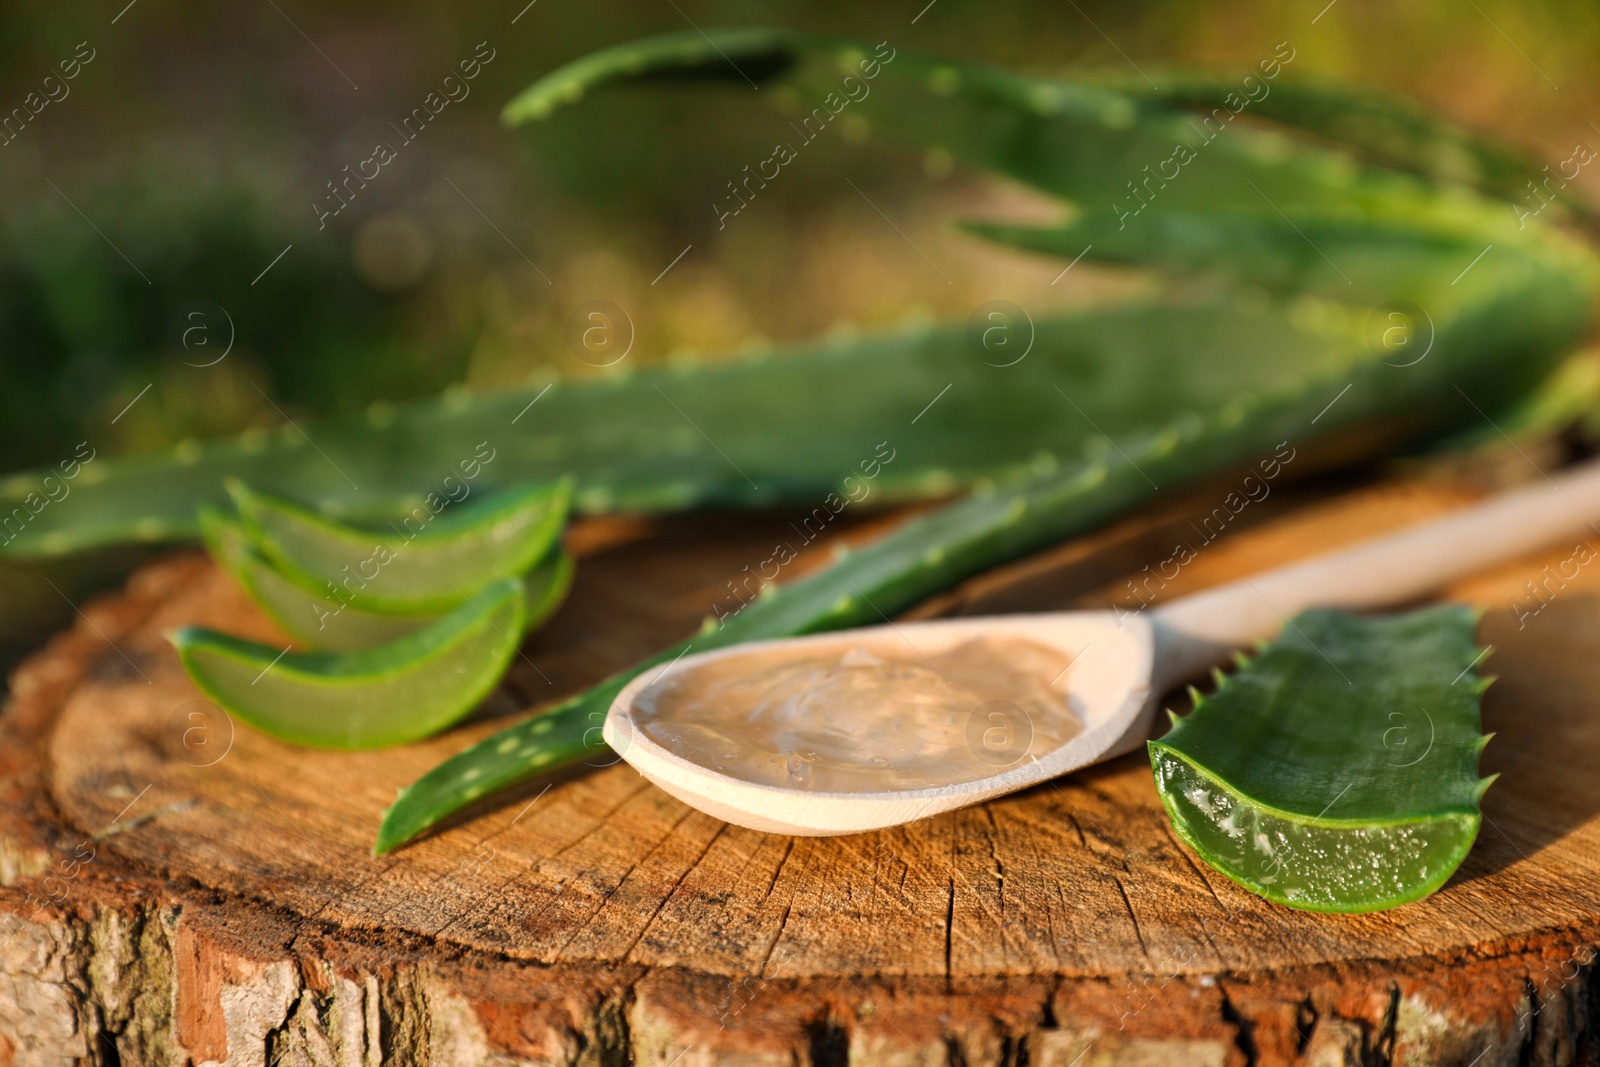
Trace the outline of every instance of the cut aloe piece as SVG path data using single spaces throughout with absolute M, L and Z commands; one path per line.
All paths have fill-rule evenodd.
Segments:
M 1473 670 L 1484 653 L 1475 643 L 1476 612 L 1450 605 L 1397 616 L 1365 617 L 1320 610 L 1300 614 L 1279 638 L 1230 678 L 1219 675 L 1219 691 L 1196 699 L 1195 710 L 1149 747 L 1158 792 L 1177 832 L 1208 864 L 1251 891 L 1290 908 L 1346 913 L 1383 910 L 1423 898 L 1441 887 L 1466 857 L 1480 826 L 1479 800 L 1493 779 L 1477 777 L 1478 756 L 1489 738 L 1481 732 L 1479 698 L 1486 685 Z
M 497 684 L 516 652 L 525 617 L 523 586 L 519 580 L 505 578 L 420 631 L 367 651 L 294 653 L 190 626 L 169 636 L 194 685 L 231 714 L 279 739 L 315 747 L 351 749 L 374 748 L 417 740 L 449 726 L 470 712 Z
M 278 571 L 265 556 L 253 548 L 239 523 L 215 510 L 202 508 L 200 518 L 202 538 L 213 556 L 240 584 L 253 601 L 301 646 L 328 651 L 354 651 L 372 648 L 398 639 L 429 625 L 438 615 L 408 617 L 375 614 L 311 592 Z
M 251 490 L 236 480 L 228 484 L 251 542 L 282 573 L 303 588 L 379 615 L 413 616 L 446 612 L 491 582 L 527 572 L 556 543 L 567 514 L 572 487 L 569 479 L 551 485 L 510 489 L 477 502 L 452 506 L 434 514 L 426 505 L 381 529 L 345 525 L 294 503 Z
M 558 546 L 552 554 L 523 578 L 526 611 L 524 633 L 530 633 L 546 622 L 565 601 L 570 590 L 575 572 L 575 564 L 571 555 Z
M 412 616 L 378 614 L 313 593 L 280 573 L 269 560 L 252 547 L 241 524 L 213 508 L 200 509 L 201 535 L 214 558 L 237 580 L 251 598 L 301 647 L 326 651 L 357 651 L 373 648 L 420 630 L 438 619 L 441 613 Z M 570 589 L 574 571 L 573 559 L 559 546 L 522 579 L 527 609 L 524 634 L 539 628 L 560 606 Z

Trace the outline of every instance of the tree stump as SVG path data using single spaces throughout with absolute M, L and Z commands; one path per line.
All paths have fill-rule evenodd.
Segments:
M 299 750 L 229 723 L 189 685 L 162 633 L 189 622 L 280 640 L 229 579 L 196 553 L 147 566 L 16 672 L 0 729 L 0 1064 L 363 1064 L 920 1065 L 1563 1064 L 1598 1062 L 1600 991 L 1593 962 L 1600 916 L 1600 567 L 1584 567 L 1532 600 L 1522 584 L 1574 554 L 1569 545 L 1461 584 L 1450 595 L 1486 608 L 1481 637 L 1493 644 L 1484 771 L 1504 774 L 1485 799 L 1483 833 L 1459 874 L 1433 898 L 1383 914 L 1341 917 L 1296 912 L 1257 899 L 1208 868 L 1173 837 L 1140 753 L 1026 792 L 889 831 L 832 839 L 785 838 L 733 827 L 682 806 L 618 763 L 538 782 L 386 858 L 369 854 L 380 813 L 401 786 L 528 707 L 561 697 L 691 630 L 746 563 L 768 557 L 783 517 L 642 524 L 590 521 L 572 531 L 581 566 L 570 604 L 524 647 L 524 660 L 475 720 L 430 742 L 368 754 Z M 1391 483 L 1339 493 L 1283 490 L 1243 515 L 1163 592 L 1183 593 L 1426 517 L 1472 498 L 1463 486 Z M 925 610 L 950 612 L 1108 604 L 1125 575 L 1169 555 L 1186 519 L 1216 502 L 1198 500 L 975 581 Z

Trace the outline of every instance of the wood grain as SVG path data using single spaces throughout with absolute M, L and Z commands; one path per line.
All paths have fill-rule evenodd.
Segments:
M 536 784 L 387 858 L 368 852 L 379 814 L 398 788 L 527 706 L 558 698 L 691 630 L 746 562 L 765 558 L 780 518 L 583 526 L 573 536 L 583 558 L 571 603 L 526 645 L 518 669 L 472 723 L 426 743 L 369 754 L 304 751 L 229 724 L 191 689 L 162 633 L 193 622 L 278 641 L 270 625 L 205 558 L 184 555 L 148 567 L 17 672 L 1 727 L 0 1063 L 502 1063 L 1127 1063 L 1593 1063 L 1600 1006 L 1593 969 L 1600 903 L 1600 561 L 1577 569 L 1533 616 L 1524 583 L 1572 555 L 1571 545 L 1463 583 L 1450 594 L 1481 606 L 1497 682 L 1485 700 L 1486 772 L 1504 775 L 1486 797 L 1484 832 L 1460 873 L 1432 899 L 1376 916 L 1316 916 L 1266 904 L 1212 871 L 1173 839 L 1141 753 L 1017 795 L 894 830 L 833 839 L 775 837 L 731 826 L 684 807 L 618 763 Z M 1464 487 L 1391 483 L 1340 493 L 1279 493 L 1182 571 L 1162 595 L 1194 590 L 1436 514 L 1471 498 Z M 939 600 L 941 613 L 1127 602 L 1125 575 L 1169 555 L 1190 503 L 983 578 Z

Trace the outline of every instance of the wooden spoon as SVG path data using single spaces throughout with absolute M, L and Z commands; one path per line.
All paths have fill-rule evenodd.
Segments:
M 1104 611 L 977 617 L 905 623 L 739 645 L 682 658 L 663 669 L 642 674 L 621 691 L 610 708 L 602 731 L 606 741 L 639 772 L 670 794 L 722 820 L 764 831 L 811 836 L 846 834 L 897 825 L 1022 789 L 1137 748 L 1146 741 L 1158 699 L 1169 689 L 1226 660 L 1234 650 L 1273 635 L 1297 613 L 1309 607 L 1374 608 L 1413 601 L 1462 576 L 1586 530 L 1600 533 L 1600 460 L 1552 479 L 1358 545 L 1193 595 L 1138 614 Z M 926 657 L 978 637 L 1023 638 L 1070 656 L 1065 687 L 1071 709 L 1081 720 L 1082 731 L 1052 750 L 1028 753 L 992 775 L 934 787 L 888 791 L 822 792 L 747 781 L 698 764 L 660 745 L 641 728 L 634 704 L 647 689 L 716 661 L 747 660 L 753 669 L 775 652 L 845 653 L 855 647 L 911 647 Z

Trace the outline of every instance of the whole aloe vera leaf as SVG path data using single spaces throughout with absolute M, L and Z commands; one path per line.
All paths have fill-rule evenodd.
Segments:
M 1149 748 L 1158 793 L 1178 834 L 1210 865 L 1253 892 L 1286 906 L 1320 912 L 1359 913 L 1392 908 L 1427 896 L 1444 884 L 1466 856 L 1480 827 L 1479 801 L 1493 779 L 1477 777 L 1478 756 L 1490 738 L 1481 732 L 1479 698 L 1486 685 L 1474 671 L 1484 652 L 1475 642 L 1476 612 L 1451 604 L 1391 617 L 1362 617 L 1323 609 L 1305 612 L 1233 676 L 1218 675 L 1218 692 L 1196 699 L 1195 709 Z
M 517 649 L 525 614 L 522 582 L 505 578 L 425 628 L 381 647 L 357 652 L 290 652 L 198 628 L 182 628 L 169 636 L 186 671 L 198 689 L 230 713 L 267 734 L 298 744 L 327 748 L 357 749 L 381 747 L 424 738 L 452 724 L 472 710 L 499 682 Z
M 1543 198 L 1558 200 L 1565 209 L 1590 219 L 1594 211 L 1564 187 L 1566 182 L 1512 147 L 1451 122 L 1406 97 L 1359 87 L 1304 79 L 1290 74 L 1267 85 L 1267 94 L 1246 104 L 1249 114 L 1294 128 L 1355 152 L 1370 160 L 1446 185 L 1463 185 L 1514 204 L 1536 209 Z M 1227 95 L 1241 93 L 1242 79 L 1208 72 L 1164 72 L 1157 90 L 1144 81 L 1116 77 L 1102 82 L 1144 99 L 1202 111 L 1228 106 Z M 1260 93 L 1263 80 L 1257 75 L 1250 91 Z
M 1086 217 L 1055 227 L 1023 227 L 981 222 L 963 222 L 965 229 L 998 242 L 1033 251 L 1072 258 L 1088 247 L 1097 261 L 1159 268 L 1171 274 L 1214 277 L 1231 285 L 1258 285 L 1280 295 L 1307 293 L 1373 306 L 1395 300 L 1417 301 L 1433 291 L 1442 272 L 1470 262 L 1489 242 L 1479 235 L 1425 232 L 1406 221 L 1383 222 L 1326 216 L 1288 217 L 1269 212 L 1197 213 L 1166 212 L 1124 228 L 1101 216 Z
M 203 507 L 200 518 L 202 539 L 215 559 L 236 579 L 253 601 L 302 648 L 336 652 L 361 651 L 394 641 L 436 621 L 440 614 L 401 616 L 376 614 L 309 591 L 279 572 L 266 557 L 253 549 L 241 524 L 217 510 Z M 572 557 L 558 547 L 523 577 L 526 606 L 525 634 L 537 629 L 558 609 L 570 588 L 574 567 Z
M 711 29 L 626 42 L 588 55 L 541 78 L 506 105 L 502 117 L 512 125 L 546 116 L 603 83 L 665 76 L 725 79 L 729 64 L 750 64 L 764 83 L 786 86 L 791 94 L 764 93 L 766 99 L 797 104 L 795 126 L 782 127 L 787 143 L 816 136 L 804 122 L 815 115 L 848 114 L 902 142 L 944 150 L 958 162 L 1006 175 L 1071 202 L 1073 212 L 1094 230 L 1138 224 L 1161 213 L 1238 212 L 1242 207 L 1268 214 L 1357 219 L 1370 212 L 1407 219 L 1420 230 L 1480 237 L 1479 243 L 1514 243 L 1525 236 L 1504 204 L 1383 167 L 1366 166 L 1347 152 L 1237 122 L 1211 128 L 1184 106 L 1080 78 L 1031 76 L 982 65 L 919 56 L 903 50 L 779 29 Z M 834 106 L 844 99 L 846 75 L 855 79 L 848 102 Z
M 1406 368 L 1386 363 L 1349 332 L 1332 371 L 1303 368 L 1303 379 L 1268 394 L 1238 395 L 1232 403 L 1179 415 L 1164 426 L 1119 434 L 1090 457 L 1063 463 L 1057 472 L 994 486 L 917 519 L 810 577 L 768 592 L 722 624 L 710 618 L 700 634 L 606 680 L 584 693 L 471 746 L 402 791 L 383 818 L 374 850 L 387 852 L 482 797 L 568 763 L 597 757 L 603 747 L 599 730 L 611 701 L 630 678 L 690 650 L 703 651 L 735 643 L 881 622 L 956 582 L 1127 513 L 1167 489 L 1270 455 L 1282 441 L 1309 448 L 1317 439 L 1340 439 L 1364 454 L 1377 454 L 1400 439 L 1476 424 L 1482 417 L 1456 393 L 1508 401 L 1527 392 L 1587 328 L 1595 285 L 1593 266 L 1527 262 L 1465 280 L 1452 289 L 1462 301 L 1448 317 L 1442 311 L 1431 356 Z M 1287 346 L 1276 354 L 1291 363 L 1302 354 Z
M 565 524 L 572 487 L 569 479 L 551 485 L 525 486 L 450 507 L 445 500 L 436 512 L 425 505 L 383 528 L 366 529 L 337 522 L 294 503 L 251 490 L 235 479 L 227 483 L 251 543 L 284 575 L 308 591 L 324 594 L 374 614 L 411 616 L 442 613 L 496 580 L 522 574 L 550 551 Z
M 306 502 L 343 521 L 382 522 L 424 504 L 414 493 L 465 457 L 486 456 L 474 485 L 486 488 L 577 476 L 574 504 L 580 512 L 677 510 L 694 506 L 817 505 L 848 478 L 878 471 L 870 490 L 873 503 L 944 496 L 984 478 L 1016 477 L 1033 463 L 1076 454 L 1100 436 L 1085 418 L 1063 417 L 1057 385 L 1105 432 L 1113 434 L 1166 419 L 1179 410 L 1219 406 L 1243 391 L 1282 387 L 1311 366 L 1332 366 L 1344 358 L 1331 343 L 1273 316 L 1221 302 L 1132 306 L 1034 318 L 1032 350 L 1013 366 L 974 345 L 963 326 L 919 328 L 774 352 L 769 358 L 673 371 L 644 371 L 627 378 L 448 397 L 373 411 L 365 417 L 304 423 L 283 433 L 242 435 L 162 454 L 100 459 L 85 467 L 71 496 L 30 516 L 0 556 L 49 557 L 117 542 L 170 540 L 197 535 L 196 503 L 228 504 L 223 481 L 236 476 L 254 489 Z M 0 480 L 0 523 L 31 492 L 41 491 L 38 474 Z

